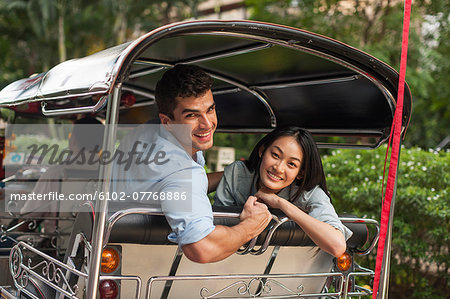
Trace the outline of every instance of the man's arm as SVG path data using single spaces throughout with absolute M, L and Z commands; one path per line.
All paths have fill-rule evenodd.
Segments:
M 215 191 L 224 173 L 225 172 L 221 171 L 219 172 L 215 172 L 207 173 L 208 183 L 208 193 Z
M 221 226 L 216 226 L 212 232 L 200 241 L 182 246 L 183 253 L 192 261 L 200 263 L 205 263 L 216 262 L 224 259 L 236 252 L 241 246 L 261 233 L 269 223 L 272 218 L 270 213 L 266 205 L 256 201 L 256 197 L 250 196 L 245 205 L 243 211 L 240 216 L 241 222 L 233 227 Z

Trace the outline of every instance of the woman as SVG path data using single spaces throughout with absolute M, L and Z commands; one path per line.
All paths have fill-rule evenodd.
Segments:
M 317 147 L 310 133 L 303 129 L 295 127 L 289 127 L 274 130 L 263 138 L 255 147 L 247 161 L 237 161 L 226 167 L 222 179 L 217 187 L 214 205 L 219 206 L 244 205 L 249 195 L 254 195 L 261 201 L 273 208 L 282 210 L 289 218 L 297 223 L 318 247 L 336 257 L 343 254 L 346 249 L 346 241 L 353 233 L 341 223 L 331 203 L 330 196 L 326 186 L 326 182 L 321 160 Z

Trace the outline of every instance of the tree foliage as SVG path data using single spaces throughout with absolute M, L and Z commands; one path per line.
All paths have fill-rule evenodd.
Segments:
M 436 152 L 432 150 L 427 151 L 419 148 L 407 149 L 403 147 L 399 169 L 395 207 L 395 214 L 393 230 L 393 238 L 390 293 L 392 298 L 417 298 L 443 298 L 448 287 L 449 254 L 448 249 L 449 239 L 448 232 L 450 228 L 448 219 L 450 212 L 450 156 L 448 152 Z M 365 151 L 337 150 L 322 158 L 327 178 L 327 182 L 335 208 L 339 212 L 350 212 L 356 215 L 380 220 L 384 160 L 386 147 L 382 147 L 374 151 Z M 375 254 L 366 257 L 365 263 L 373 269 Z
M 77 0 L 0 0 L 0 87 L 20 78 L 45 71 L 63 60 L 84 56 L 135 38 L 140 34 L 165 24 L 197 16 L 198 5 L 205 0 L 171 0 L 161 1 L 101 0 L 97 1 Z M 332 37 L 363 50 L 398 69 L 400 59 L 403 1 L 385 0 L 246 0 L 246 5 L 251 19 L 289 25 Z M 413 3 L 407 71 L 406 77 L 413 94 L 413 113 L 406 144 L 434 148 L 447 134 L 450 126 L 449 93 L 448 83 L 449 79 L 449 7 L 444 0 L 418 0 Z
M 251 19 L 279 23 L 303 29 L 331 37 L 358 48 L 376 57 L 399 70 L 402 33 L 403 1 L 385 0 L 375 1 L 309 0 L 247 0 L 246 2 L 251 12 Z M 413 3 L 411 18 L 411 26 L 409 38 L 408 63 L 406 79 L 413 93 L 413 113 L 406 143 L 410 146 L 434 147 L 449 134 L 448 129 L 450 125 L 449 90 L 448 86 L 450 69 L 449 64 L 449 8 L 445 1 L 440 0 L 430 1 L 420 0 Z
M 62 61 L 73 58 L 82 57 L 113 46 L 136 38 L 141 34 L 165 24 L 192 17 L 200 0 L 137 1 L 125 0 L 101 0 L 97 1 L 79 0 L 0 0 L 0 88 L 15 80 L 37 73 L 45 72 L 50 68 Z

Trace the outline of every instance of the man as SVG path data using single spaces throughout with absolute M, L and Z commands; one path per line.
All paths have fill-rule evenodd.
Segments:
M 113 190 L 133 194 L 146 190 L 166 195 L 188 190 L 193 204 L 189 211 L 175 210 L 177 202 L 161 200 L 160 204 L 173 231 L 169 236 L 169 240 L 177 242 L 189 259 L 196 262 L 203 263 L 220 261 L 234 253 L 244 244 L 261 233 L 270 221 L 271 217 L 266 205 L 256 201 L 255 197 L 250 196 L 240 216 L 240 223 L 232 227 L 214 226 L 211 206 L 207 196 L 208 184 L 202 151 L 209 149 L 213 144 L 213 135 L 217 127 L 217 119 L 214 100 L 211 90 L 212 80 L 200 67 L 186 65 L 178 65 L 166 72 L 156 86 L 155 95 L 162 127 L 158 135 L 142 125 L 123 140 L 118 150 L 125 151 L 144 152 L 148 147 L 145 143 L 156 145 L 158 152 L 169 153 L 168 159 L 158 163 L 136 166 L 134 171 L 125 171 L 124 167 L 116 164 L 114 176 L 123 182 L 113 183 Z M 173 145 L 177 140 L 185 150 L 178 149 Z M 182 133 L 177 129 L 181 126 L 188 129 Z M 161 163 L 170 160 L 166 165 Z

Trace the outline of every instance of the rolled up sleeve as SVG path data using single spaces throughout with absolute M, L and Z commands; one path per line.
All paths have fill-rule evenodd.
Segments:
M 215 228 L 213 221 L 212 208 L 207 195 L 207 179 L 206 174 L 201 166 L 192 166 L 194 167 L 182 170 L 175 173 L 165 180 L 167 182 L 162 189 L 166 192 L 185 192 L 186 197 L 185 202 L 177 201 L 161 201 L 163 211 L 168 222 L 173 232 L 168 237 L 169 241 L 177 243 L 180 246 L 197 242 L 209 235 Z

